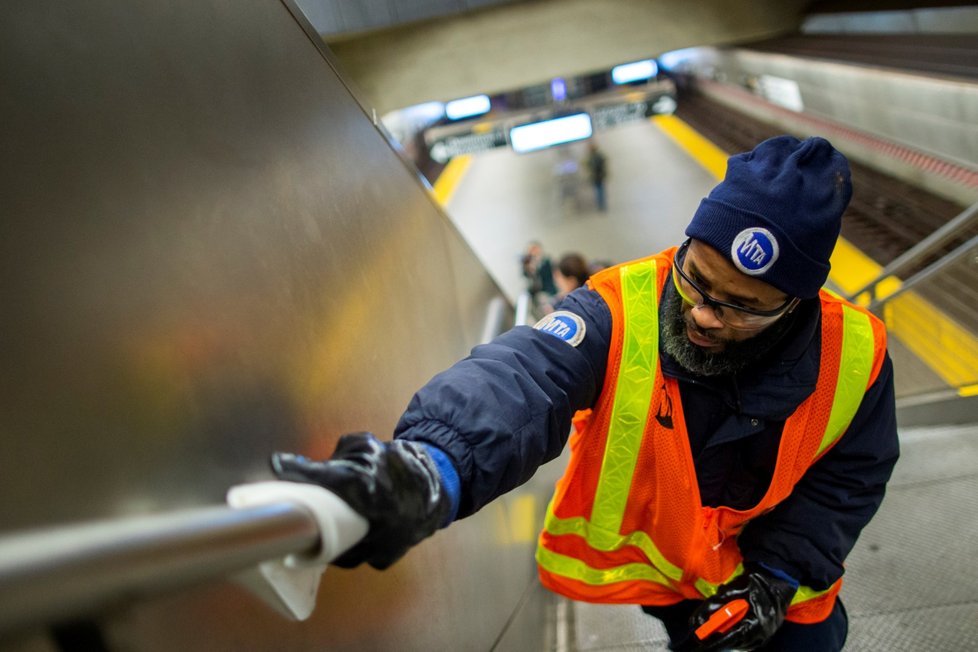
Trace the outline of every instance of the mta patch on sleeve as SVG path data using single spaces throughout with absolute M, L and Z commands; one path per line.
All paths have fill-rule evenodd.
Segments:
M 585 323 L 579 315 L 567 311 L 559 310 L 548 315 L 536 323 L 533 328 L 554 336 L 575 347 L 581 343 L 585 336 Z

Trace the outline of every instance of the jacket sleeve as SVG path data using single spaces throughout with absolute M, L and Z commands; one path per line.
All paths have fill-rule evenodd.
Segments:
M 887 353 L 876 381 L 870 386 L 852 422 L 842 438 L 806 472 L 790 496 L 769 513 L 752 521 L 737 539 L 746 562 L 760 562 L 783 571 L 816 590 L 824 590 L 842 576 L 844 562 L 862 530 L 872 518 L 881 504 L 886 486 L 899 455 L 891 361 Z
M 602 385 L 607 360 L 611 326 L 610 310 L 598 294 L 586 287 L 573 292 L 561 303 L 561 311 L 571 312 L 584 320 L 584 338 L 576 346 L 536 328 L 519 326 L 472 350 L 471 354 L 431 380 L 415 394 L 395 429 L 395 437 L 426 443 L 445 452 L 455 465 L 460 481 L 459 519 L 472 514 L 491 500 L 527 481 L 539 466 L 559 455 L 569 435 L 573 413 L 592 406 Z

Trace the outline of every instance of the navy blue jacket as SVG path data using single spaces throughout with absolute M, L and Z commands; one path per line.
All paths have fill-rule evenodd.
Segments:
M 395 431 L 395 436 L 426 443 L 443 450 L 454 463 L 461 485 L 458 519 L 470 515 L 495 498 L 527 481 L 539 466 L 559 455 L 568 437 L 574 412 L 594 406 L 604 379 L 612 328 L 610 309 L 598 293 L 586 287 L 574 291 L 558 306 L 583 318 L 587 334 L 576 347 L 552 335 L 522 325 L 473 350 L 469 356 L 438 375 L 415 394 Z M 770 483 L 784 421 L 815 388 L 820 356 L 820 309 L 818 299 L 803 301 L 794 314 L 795 324 L 763 363 L 731 377 L 697 377 L 684 370 L 663 351 L 659 351 L 663 372 L 678 380 L 703 504 L 746 508 L 757 504 Z M 845 435 L 803 477 L 789 497 L 770 512 L 751 521 L 737 539 L 744 558 L 777 568 L 814 589 L 825 589 L 843 574 L 843 563 L 861 531 L 878 509 L 898 454 L 891 362 L 888 356 Z M 669 283 L 663 292 L 676 292 Z

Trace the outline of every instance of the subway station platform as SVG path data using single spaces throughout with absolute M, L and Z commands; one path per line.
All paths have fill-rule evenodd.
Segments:
M 651 122 L 638 122 L 599 134 L 598 141 L 609 160 L 608 212 L 598 212 L 583 171 L 575 197 L 562 196 L 556 167 L 569 158 L 581 162 L 586 153 L 583 147 L 571 146 L 521 156 L 504 149 L 472 157 L 447 202 L 447 212 L 507 295 L 514 299 L 524 288 L 518 258 L 529 240 L 539 240 L 553 260 L 572 250 L 591 258 L 619 262 L 653 253 L 684 240 L 683 230 L 701 199 L 717 180 L 667 134 Z M 846 581 L 841 594 L 851 620 L 847 652 L 956 652 L 978 649 L 978 472 L 978 419 L 971 425 L 900 428 L 902 454 L 880 511 L 863 533 L 847 563 Z M 631 652 L 668 649 L 663 627 L 636 608 L 558 601 L 553 649 L 563 652 Z
M 645 120 L 598 133 L 596 141 L 608 159 L 607 212 L 598 212 L 584 166 L 586 148 L 582 142 L 519 156 L 506 147 L 465 158 L 465 173 L 447 201 L 447 212 L 511 301 L 525 289 L 519 259 L 528 242 L 537 239 L 555 262 L 564 253 L 579 252 L 589 260 L 602 260 L 616 263 L 645 256 L 682 242 L 685 227 L 702 198 L 717 181 L 664 132 Z M 562 192 L 560 165 L 569 161 L 579 166 L 573 196 Z

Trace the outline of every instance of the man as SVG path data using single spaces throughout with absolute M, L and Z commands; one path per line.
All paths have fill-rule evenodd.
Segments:
M 607 160 L 605 155 L 592 140 L 588 142 L 588 155 L 586 161 L 590 180 L 595 192 L 595 198 L 596 206 L 599 211 L 603 212 L 607 210 L 606 201 L 605 182 L 607 175 Z
M 521 260 L 523 276 L 528 280 L 527 290 L 536 302 L 546 302 L 558 292 L 554 279 L 552 263 L 550 257 L 546 255 L 540 242 L 532 240 L 528 245 L 527 249 Z
M 389 444 L 364 433 L 342 437 L 331 461 L 322 463 L 287 454 L 273 455 L 273 467 L 280 478 L 322 484 L 338 493 L 371 522 L 368 536 L 336 562 L 387 567 L 415 543 L 528 479 L 539 465 L 560 454 L 573 418 L 572 456 L 550 506 L 537 551 L 541 580 L 546 587 L 577 600 L 634 604 L 664 622 L 675 649 L 706 651 L 733 649 L 829 652 L 843 648 L 848 622 L 838 594 L 846 556 L 879 506 L 898 454 L 891 365 L 880 320 L 821 289 L 851 191 L 848 163 L 825 139 L 780 136 L 730 159 L 725 179 L 700 203 L 680 247 L 601 271 L 533 328 L 516 327 L 434 378 L 413 397 Z M 710 633 L 711 623 L 729 613 L 733 626 Z

